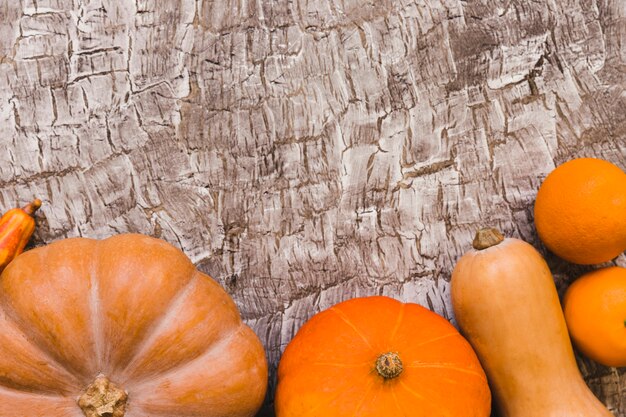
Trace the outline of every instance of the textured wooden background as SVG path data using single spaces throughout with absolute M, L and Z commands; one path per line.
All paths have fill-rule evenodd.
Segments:
M 4 211 L 37 195 L 43 200 L 34 245 L 72 236 L 102 237 L 129 231 L 158 236 L 182 248 L 201 269 L 215 277 L 235 298 L 245 318 L 265 343 L 272 368 L 298 327 L 315 312 L 355 295 L 384 294 L 425 305 L 452 320 L 448 286 L 451 270 L 479 226 L 496 225 L 508 235 L 523 238 L 543 251 L 532 224 L 532 206 L 539 183 L 558 164 L 577 156 L 598 156 L 626 169 L 626 3 L 622 0 L 505 0 L 0 0 L 0 208 Z M 620 417 L 626 416 L 626 370 L 603 368 L 581 358 L 579 365 L 594 392 Z M 561 290 L 583 271 L 546 254 Z M 624 254 L 616 262 L 626 267 Z

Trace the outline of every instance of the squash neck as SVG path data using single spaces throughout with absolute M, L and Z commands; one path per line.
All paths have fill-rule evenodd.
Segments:
M 474 239 L 472 244 L 474 249 L 479 250 L 483 250 L 499 244 L 504 240 L 504 236 L 502 235 L 500 231 L 494 228 L 482 228 L 477 231 Z
M 89 385 L 83 394 L 78 400 L 78 404 L 86 417 L 124 417 L 128 396 L 127 392 L 120 387 L 113 383 L 105 375 L 99 375 L 90 386 Z

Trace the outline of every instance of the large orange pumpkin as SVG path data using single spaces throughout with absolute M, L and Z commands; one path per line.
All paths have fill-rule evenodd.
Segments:
M 352 298 L 314 316 L 301 328 L 285 350 L 278 367 L 278 384 L 275 402 L 277 417 L 401 417 L 485 417 L 490 415 L 490 392 L 483 369 L 470 345 L 446 319 L 417 304 L 404 304 L 387 297 Z
M 2 272 L 0 286 L 0 417 L 218 417 L 253 416 L 263 401 L 266 389 L 267 369 L 263 347 L 251 329 L 243 324 L 235 304 L 225 291 L 209 277 L 199 272 L 181 251 L 160 240 L 140 235 L 118 235 L 101 241 L 82 238 L 68 239 L 22 253 Z

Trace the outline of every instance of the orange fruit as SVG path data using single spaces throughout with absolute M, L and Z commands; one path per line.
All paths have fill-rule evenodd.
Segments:
M 540 187 L 536 199 L 534 209 L 535 224 L 539 237 L 549 250 L 564 259 L 577 264 L 593 264 L 607 262 L 626 250 L 626 173 L 610 162 L 592 158 L 579 158 L 567 162 L 554 169 L 546 178 Z
M 563 302 L 564 314 L 570 335 L 575 345 L 584 355 L 603 365 L 617 367 L 626 367 L 626 269 L 621 267 L 609 267 L 594 271 L 584 275 L 578 279 L 567 289 Z

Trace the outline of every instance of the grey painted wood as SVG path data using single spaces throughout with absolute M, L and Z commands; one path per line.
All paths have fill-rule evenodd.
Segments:
M 476 1 L 438 0 L 110 0 L 0 0 L 0 206 L 4 210 L 37 196 L 43 200 L 34 245 L 72 236 L 102 237 L 130 231 L 158 236 L 182 248 L 202 270 L 216 277 L 235 298 L 245 318 L 265 343 L 272 368 L 297 328 L 315 312 L 354 295 L 383 294 L 425 305 L 454 321 L 449 302 L 449 277 L 455 262 L 469 246 L 476 228 L 494 224 L 508 235 L 523 238 L 544 252 L 532 224 L 532 204 L 539 184 L 555 165 L 577 156 L 598 156 L 626 169 L 626 7 L 622 0 Z M 580 365 L 593 391 L 620 417 L 626 416 L 625 371 L 599 367 L 581 358 Z M 546 254 L 561 290 L 583 271 Z M 616 262 L 626 266 L 623 254 Z

